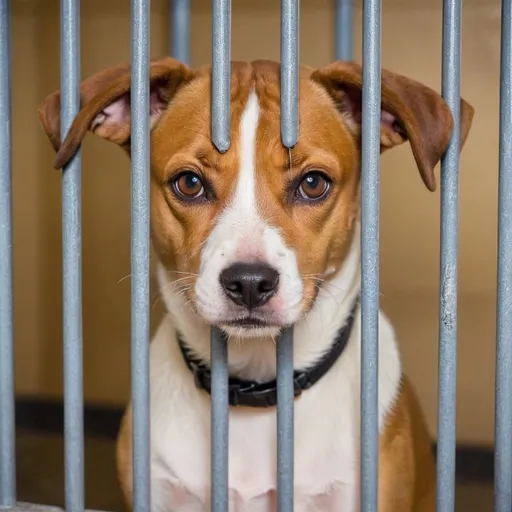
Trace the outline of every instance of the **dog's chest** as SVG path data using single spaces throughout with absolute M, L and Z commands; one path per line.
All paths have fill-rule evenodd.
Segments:
M 325 378 L 296 401 L 295 410 L 295 465 L 294 480 L 296 512 L 305 512 L 339 510 L 343 512 L 356 512 L 358 489 L 358 455 L 357 399 L 351 395 L 351 386 L 339 386 L 334 375 Z M 210 509 L 210 441 L 209 402 L 202 392 L 189 389 L 190 393 L 174 394 L 173 403 L 152 413 L 154 419 L 152 433 L 153 455 L 152 482 L 153 512 L 205 512 Z M 276 423 L 275 410 L 253 409 L 237 409 L 230 412 L 229 435 L 229 512 L 273 512 L 277 511 L 276 472 Z

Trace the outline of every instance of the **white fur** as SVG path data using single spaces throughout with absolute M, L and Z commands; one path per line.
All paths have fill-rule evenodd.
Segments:
M 242 157 L 239 177 L 233 199 L 221 216 L 204 248 L 197 287 L 199 315 L 185 304 L 185 299 L 169 285 L 169 273 L 160 265 L 158 275 L 162 296 L 169 313 L 163 320 L 151 344 L 151 376 L 152 512 L 207 512 L 210 508 L 210 396 L 196 388 L 192 374 L 185 365 L 174 336 L 177 328 L 197 355 L 208 361 L 210 353 L 210 322 L 230 314 L 230 306 L 222 294 L 218 282 L 219 271 L 242 254 L 244 258 L 263 258 L 277 267 L 282 277 L 275 308 L 280 316 L 297 320 L 294 329 L 294 367 L 307 367 L 329 348 L 337 331 L 347 318 L 360 288 L 360 235 L 358 226 L 347 258 L 329 283 L 323 283 L 313 309 L 300 320 L 295 305 L 302 296 L 302 286 L 293 251 L 285 246 L 276 229 L 266 225 L 259 215 L 255 191 L 254 144 L 259 108 L 254 94 L 250 99 L 241 122 Z M 343 354 L 325 376 L 295 401 L 295 512 L 328 511 L 358 512 L 359 508 L 360 346 L 360 318 L 357 314 L 350 340 Z M 229 482 L 230 512 L 275 512 L 276 506 L 276 409 L 231 408 L 230 413 L 229 436 Z M 275 342 L 271 333 L 258 332 L 254 339 L 231 336 L 229 343 L 229 365 L 231 375 L 262 381 L 276 377 Z M 400 361 L 393 330 L 387 319 L 379 314 L 379 427 L 395 400 L 401 376 Z
M 201 263 L 195 289 L 197 299 L 196 305 L 200 315 L 212 324 L 222 325 L 222 320 L 232 320 L 240 316 L 240 309 L 227 298 L 222 289 L 219 280 L 220 272 L 236 261 L 250 262 L 255 261 L 265 262 L 279 271 L 279 284 L 277 293 L 261 310 L 262 315 L 281 324 L 291 324 L 297 320 L 301 312 L 302 282 L 298 270 L 294 251 L 286 247 L 277 228 L 268 225 L 262 217 L 257 201 L 256 186 L 255 155 L 256 135 L 260 110 L 256 94 L 251 92 L 240 123 L 240 152 L 241 156 L 238 180 L 232 199 L 220 216 L 201 253 Z M 276 335 L 278 330 L 274 328 L 252 330 L 252 334 L 258 336 L 265 334 Z M 245 330 L 226 328 L 227 333 L 244 336 Z

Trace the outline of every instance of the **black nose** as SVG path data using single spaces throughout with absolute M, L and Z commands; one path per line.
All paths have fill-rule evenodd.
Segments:
M 220 281 L 228 297 L 235 303 L 250 309 L 263 305 L 269 301 L 271 297 L 275 294 L 279 279 L 279 275 L 277 271 L 267 265 L 259 263 L 235 263 L 223 271 L 220 276 Z

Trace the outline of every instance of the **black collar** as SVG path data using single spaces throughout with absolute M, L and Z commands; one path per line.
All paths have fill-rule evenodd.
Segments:
M 343 352 L 348 342 L 353 327 L 355 315 L 359 301 L 359 297 L 352 308 L 350 315 L 343 326 L 339 330 L 333 344 L 328 352 L 310 368 L 294 372 L 294 396 L 298 397 L 305 390 L 311 387 L 327 373 Z M 260 407 L 268 407 L 275 406 L 277 402 L 277 384 L 276 380 L 261 383 L 230 377 L 228 382 L 229 404 L 233 406 Z M 211 394 L 211 373 L 209 367 L 202 361 L 192 357 L 179 332 L 177 337 L 180 348 L 186 364 L 193 374 L 197 388 L 202 389 Z

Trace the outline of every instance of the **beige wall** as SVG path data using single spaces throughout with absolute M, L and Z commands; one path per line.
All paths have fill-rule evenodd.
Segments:
M 38 122 L 36 108 L 44 96 L 59 86 L 59 47 L 58 0 L 20 0 L 13 3 L 13 145 L 15 309 L 17 390 L 19 394 L 55 396 L 62 393 L 60 173 L 51 168 L 54 156 Z M 458 433 L 461 441 L 492 442 L 493 422 L 495 275 L 499 49 L 499 0 L 465 0 L 462 93 L 476 108 L 476 119 L 461 161 L 460 232 L 460 285 L 458 388 Z M 85 399 L 118 404 L 126 401 L 129 391 L 129 296 L 130 250 L 130 185 L 128 160 L 117 147 L 90 136 L 83 146 L 83 299 Z M 382 305 L 397 325 L 405 368 L 414 382 L 435 434 L 437 378 L 437 316 L 439 229 L 439 192 L 431 194 L 423 188 L 407 145 L 385 155 L 382 160 L 381 187 L 381 279 Z M 440 89 L 441 3 L 418 0 L 385 0 L 383 18 L 383 65 Z M 82 3 L 82 77 L 130 58 L 130 4 L 120 0 L 87 0 Z M 268 0 L 242 0 L 233 2 L 232 54 L 234 59 L 279 58 L 279 2 Z M 301 11 L 301 61 L 318 67 L 333 59 L 333 13 L 331 0 L 303 0 Z M 192 58 L 194 66 L 210 62 L 210 1 L 194 0 Z M 154 57 L 168 53 L 168 0 L 152 1 L 151 52 Z M 357 11 L 356 34 L 360 37 L 361 11 Z M 154 316 L 157 320 L 160 308 L 155 298 Z

